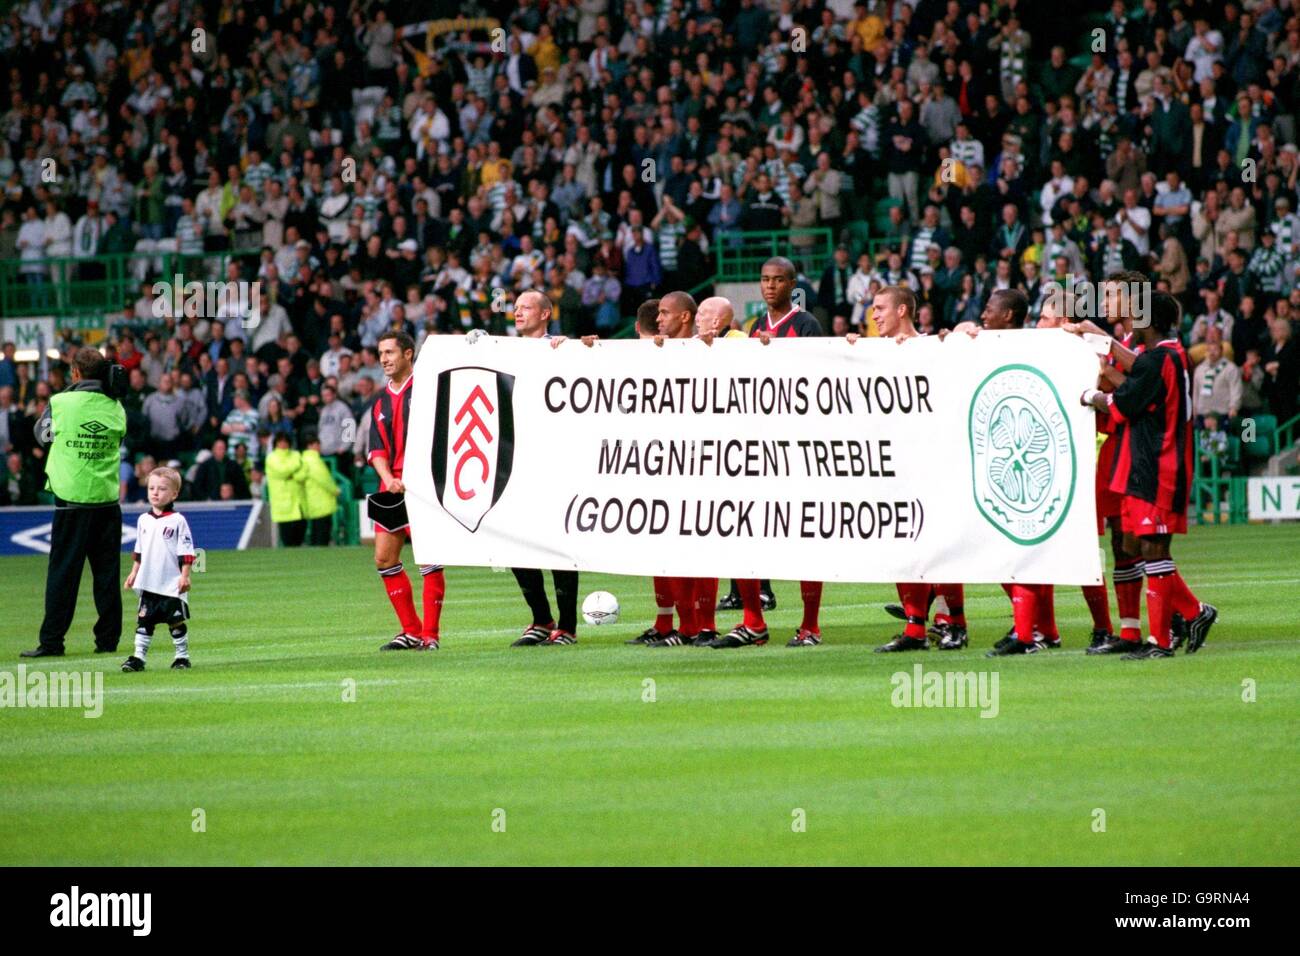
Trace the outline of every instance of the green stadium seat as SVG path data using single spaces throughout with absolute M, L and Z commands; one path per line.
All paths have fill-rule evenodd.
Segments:
M 1255 439 L 1252 443 L 1242 440 L 1241 444 L 1247 459 L 1253 461 L 1266 460 L 1273 454 L 1274 446 L 1274 439 L 1279 424 L 1275 416 L 1266 414 L 1251 416 L 1255 424 Z
M 857 220 L 850 223 L 845 230 L 847 242 L 850 248 L 850 252 L 854 259 L 858 255 L 867 250 L 871 235 L 871 230 L 867 221 Z

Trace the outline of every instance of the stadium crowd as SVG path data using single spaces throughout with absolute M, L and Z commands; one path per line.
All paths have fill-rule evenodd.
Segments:
M 257 497 L 271 474 L 307 521 L 306 464 L 277 462 L 277 450 L 325 459 L 325 478 L 360 479 L 372 402 L 385 380 L 376 349 L 381 334 L 515 333 L 509 312 L 520 291 L 538 289 L 552 300 L 553 334 L 615 335 L 646 299 L 672 289 L 708 291 L 719 247 L 743 246 L 745 231 L 784 232 L 810 308 L 829 334 L 874 334 L 872 294 L 887 284 L 913 288 L 924 333 L 978 319 L 994 289 L 1024 289 L 1034 320 L 1052 283 L 1138 269 L 1184 304 L 1196 412 L 1210 445 L 1251 413 L 1293 418 L 1300 386 L 1300 206 L 1297 202 L 1300 16 L 1291 0 L 1076 3 L 1069 18 L 1042 0 L 625 0 L 521 0 L 421 5 L 418 14 L 472 18 L 415 23 L 402 5 L 340 0 L 81 2 L 30 0 L 13 5 L 0 27 L 0 55 L 10 97 L 0 117 L 0 260 L 12 260 L 32 303 L 60 304 L 70 282 L 102 279 L 101 255 L 138 252 L 139 293 L 112 318 L 106 353 L 130 371 L 122 500 L 141 501 L 149 468 L 175 459 L 188 466 L 185 499 Z M 32 424 L 68 380 L 66 357 L 81 339 L 62 332 L 63 361 L 16 362 L 13 342 L 0 355 L 0 504 L 36 504 L 44 479 Z M 185 279 L 259 283 L 261 309 L 160 310 L 153 283 L 165 252 L 188 258 Z M 810 229 L 831 229 L 835 251 L 825 269 L 812 268 Z M 328 509 L 328 493 L 318 481 L 314 510 Z

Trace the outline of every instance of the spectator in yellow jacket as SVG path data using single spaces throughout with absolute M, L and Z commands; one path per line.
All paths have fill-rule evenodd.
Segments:
M 275 436 L 275 448 L 267 457 L 265 469 L 272 520 L 276 527 L 281 543 L 289 548 L 303 545 L 306 530 L 306 522 L 304 514 L 304 490 L 305 467 L 301 453 L 293 449 L 291 435 L 280 433 Z
M 304 516 L 308 523 L 310 544 L 314 546 L 327 546 L 331 539 L 332 519 L 337 507 L 337 500 L 340 490 L 320 452 L 320 438 L 314 434 L 307 439 L 306 447 L 302 454 L 304 498 Z

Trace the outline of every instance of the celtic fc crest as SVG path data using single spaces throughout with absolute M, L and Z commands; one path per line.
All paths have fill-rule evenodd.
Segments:
M 968 427 L 971 452 L 973 489 L 976 505 L 986 520 L 1013 541 L 1029 546 L 1047 539 L 1061 526 L 1072 501 L 1076 475 L 1076 458 L 1069 421 L 1056 389 L 1046 377 L 1029 365 L 1006 365 L 992 372 L 976 390 L 971 402 Z

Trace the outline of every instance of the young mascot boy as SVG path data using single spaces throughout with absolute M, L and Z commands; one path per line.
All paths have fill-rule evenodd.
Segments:
M 181 477 L 177 471 L 168 467 L 158 467 L 151 472 L 147 481 L 147 495 L 151 508 L 138 518 L 133 565 L 123 588 L 138 592 L 139 602 L 134 652 L 121 666 L 123 672 L 142 672 L 155 627 L 160 624 L 167 625 L 173 641 L 175 655 L 171 669 L 190 668 L 187 621 L 190 615 L 187 594 L 191 586 L 190 574 L 196 553 L 187 520 L 172 508 L 181 488 Z

